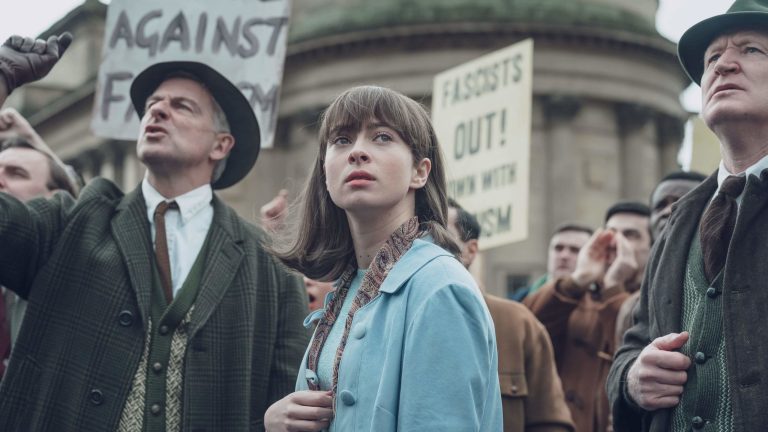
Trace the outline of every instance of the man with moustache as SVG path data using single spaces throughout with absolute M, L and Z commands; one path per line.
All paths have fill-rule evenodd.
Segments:
M 665 230 L 657 241 L 644 284 L 634 326 L 626 334 L 613 364 L 607 387 L 612 401 L 615 430 L 672 431 L 764 431 L 768 422 L 768 391 L 764 382 L 768 377 L 768 344 L 763 337 L 768 331 L 764 305 L 768 303 L 768 170 L 768 13 L 768 0 L 737 0 L 726 13 L 707 19 L 692 26 L 680 39 L 677 53 L 688 76 L 702 88 L 702 118 L 719 139 L 722 158 L 718 171 L 675 204 Z
M 76 430 L 81 431 L 223 431 L 262 430 L 265 408 L 292 390 L 308 336 L 301 324 L 308 307 L 299 279 L 288 275 L 261 247 L 261 232 L 241 219 L 212 192 L 235 184 L 251 170 L 259 151 L 259 128 L 249 102 L 233 84 L 209 66 L 195 62 L 168 62 L 152 65 L 136 76 L 131 86 L 131 100 L 142 121 L 136 152 L 148 171 L 140 186 L 126 196 L 111 182 L 99 178 L 86 185 L 76 202 L 65 193 L 24 203 L 0 192 L 0 283 L 29 301 L 25 322 L 11 356 L 7 378 L 0 387 L 0 431 Z M 16 87 L 46 75 L 67 47 L 72 37 L 67 34 L 44 41 L 12 37 L 0 49 L 0 103 Z

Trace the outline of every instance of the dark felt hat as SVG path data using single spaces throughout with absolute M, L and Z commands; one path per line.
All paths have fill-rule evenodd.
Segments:
M 233 185 L 246 176 L 255 163 L 260 149 L 260 131 L 257 119 L 249 102 L 239 89 L 226 78 L 214 69 L 203 63 L 186 61 L 173 61 L 154 64 L 150 66 L 136 76 L 131 85 L 130 94 L 133 106 L 141 118 L 144 113 L 146 100 L 169 75 L 181 72 L 191 74 L 197 78 L 205 85 L 224 112 L 230 127 L 230 132 L 234 138 L 235 142 L 227 161 L 225 170 L 219 179 L 211 185 L 215 189 L 222 189 Z
M 704 70 L 704 54 L 710 43 L 718 36 L 731 31 L 752 27 L 763 28 L 768 32 L 768 0 L 736 0 L 726 13 L 706 19 L 694 25 L 683 34 L 678 43 L 678 54 L 681 64 L 691 80 L 700 85 L 701 78 Z

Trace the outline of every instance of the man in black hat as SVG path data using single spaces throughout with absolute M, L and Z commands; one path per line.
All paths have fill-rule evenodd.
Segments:
M 704 20 L 691 27 L 679 40 L 678 55 L 686 72 L 702 89 L 702 118 L 719 139 L 722 158 L 718 171 L 677 202 L 655 247 L 642 290 L 640 304 L 635 313 L 636 324 L 625 334 L 623 346 L 617 352 L 608 382 L 616 430 L 684 431 L 764 431 L 768 422 L 768 344 L 763 336 L 768 333 L 764 304 L 768 304 L 768 170 L 768 0 L 737 0 L 726 13 Z
M 219 431 L 262 430 L 265 408 L 291 391 L 308 338 L 301 321 L 308 308 L 300 279 L 287 274 L 261 247 L 262 233 L 239 217 L 212 192 L 240 181 L 254 165 L 259 148 L 259 128 L 248 101 L 228 80 L 207 65 L 193 62 L 171 62 L 152 65 L 136 77 L 131 87 L 131 99 L 142 120 L 136 152 L 148 171 L 141 185 L 126 196 L 111 182 L 96 178 L 83 189 L 77 202 L 65 193 L 24 203 L 0 192 L 0 283 L 29 300 L 27 315 L 0 390 L 0 431 L 76 430 L 81 431 Z M 41 41 L 13 38 L 0 48 L 1 97 L 22 83 L 38 79 L 52 67 L 70 40 L 67 36 Z

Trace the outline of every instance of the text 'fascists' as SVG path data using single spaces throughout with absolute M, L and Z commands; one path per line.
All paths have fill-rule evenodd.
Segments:
M 523 76 L 523 55 L 518 53 L 513 56 L 477 68 L 447 80 L 443 82 L 441 106 L 444 108 L 488 94 L 493 93 L 502 88 L 519 82 Z

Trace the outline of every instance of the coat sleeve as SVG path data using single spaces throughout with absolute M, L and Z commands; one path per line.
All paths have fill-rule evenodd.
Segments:
M 65 226 L 68 212 L 74 205 L 74 199 L 67 193 L 56 193 L 52 199 L 36 199 L 25 204 L 8 194 L 0 193 L 0 265 L 0 284 L 15 292 L 24 299 L 28 298 L 32 282 L 40 269 L 50 257 Z
M 400 397 L 397 416 L 399 431 L 462 431 L 500 431 L 502 426 L 501 399 L 498 380 L 496 346 L 492 324 L 484 302 L 474 287 L 459 285 L 448 285 L 434 291 L 429 297 L 419 304 L 406 329 L 403 351 Z
M 576 309 L 579 304 L 580 300 L 569 296 L 559 291 L 559 285 L 563 283 L 571 283 L 569 277 L 548 282 L 537 292 L 533 295 L 525 298 L 523 303 L 531 310 L 536 317 L 544 326 L 548 332 L 555 351 L 556 359 L 558 352 L 562 351 L 567 342 L 568 332 L 568 325 L 571 313 Z
M 646 269 L 640 293 L 639 304 L 634 307 L 632 315 L 633 325 L 624 333 L 622 343 L 616 351 L 606 383 L 606 388 L 612 415 L 614 431 L 618 432 L 637 431 L 644 430 L 643 425 L 649 421 L 648 413 L 640 408 L 629 398 L 627 386 L 627 373 L 643 349 L 651 343 L 649 324 L 649 298 L 648 294 L 661 254 L 666 238 L 665 234 L 654 245 L 651 255 L 651 259 Z
M 269 384 L 268 399 L 268 406 L 294 391 L 297 376 L 303 355 L 309 342 L 310 333 L 303 325 L 303 321 L 308 312 L 308 303 L 303 281 L 293 273 L 289 273 L 282 265 L 275 263 L 274 267 L 278 296 L 277 302 L 278 312 L 277 332 Z
M 569 409 L 565 401 L 561 383 L 556 369 L 552 344 L 545 328 L 532 317 L 531 322 L 527 323 L 529 335 L 526 339 L 525 350 L 526 354 L 525 363 L 526 379 L 529 391 L 525 407 L 525 431 L 530 432 L 572 432 L 574 428 L 571 418 Z

